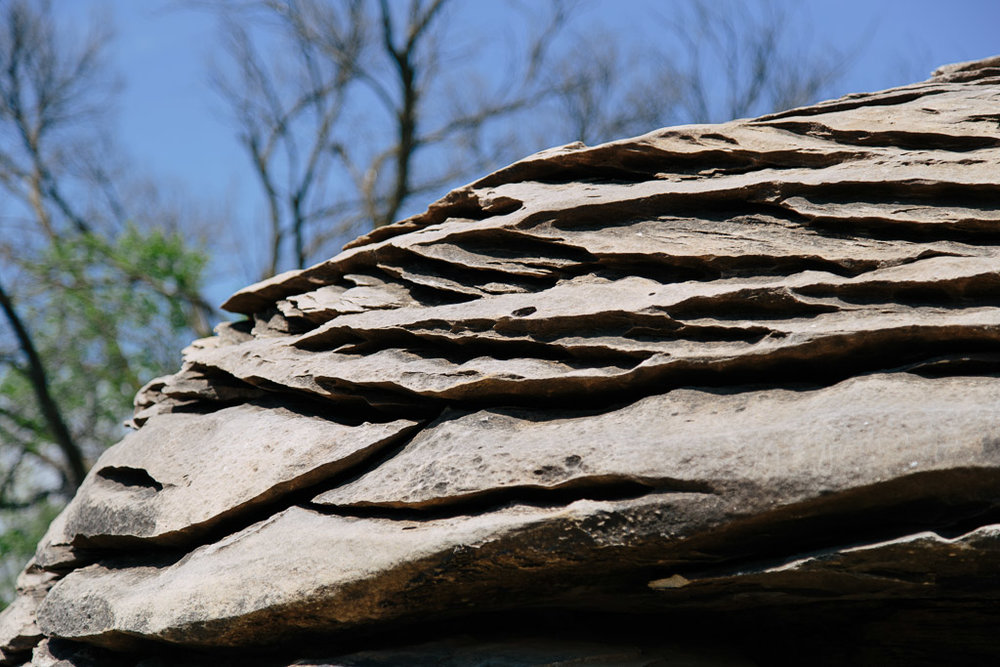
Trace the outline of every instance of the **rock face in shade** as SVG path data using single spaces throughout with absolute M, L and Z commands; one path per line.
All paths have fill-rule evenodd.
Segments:
M 0 617 L 0 665 L 71 665 L 692 665 L 989 664 L 1000 657 L 1000 221 L 1000 58 L 942 68 L 927 82 L 721 125 L 676 127 L 591 148 L 577 144 L 541 152 L 449 194 L 422 214 L 363 236 L 327 262 L 246 288 L 225 305 L 248 318 L 190 346 L 178 373 L 149 383 L 136 398 L 135 431 L 99 459 L 75 499 L 53 524 L 19 583 L 19 598 Z

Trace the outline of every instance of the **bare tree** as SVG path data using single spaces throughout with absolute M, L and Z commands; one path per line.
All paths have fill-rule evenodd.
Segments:
M 663 75 L 677 92 L 678 109 L 689 122 L 717 122 L 791 107 L 811 102 L 842 74 L 849 57 L 826 44 L 793 40 L 796 32 L 791 23 L 792 16 L 788 8 L 767 0 L 751 3 L 728 0 L 692 0 L 680 12 L 662 18 L 676 50 L 666 54 L 670 64 L 663 69 Z
M 523 152 L 573 140 L 603 141 L 672 123 L 722 120 L 810 101 L 840 74 L 844 59 L 827 48 L 792 43 L 789 14 L 773 3 L 694 0 L 669 4 L 670 14 L 650 18 L 661 26 L 654 42 L 636 41 L 636 35 L 654 36 L 638 29 L 628 37 L 579 25 L 577 6 L 550 2 L 543 17 L 530 5 L 506 5 L 508 11 L 536 13 L 516 23 L 538 28 L 523 34 L 494 25 L 482 33 L 468 27 L 470 4 L 447 0 L 343 0 L 245 0 L 220 6 L 205 2 L 222 16 L 229 62 L 216 70 L 215 86 L 230 111 L 267 203 L 268 255 L 261 277 L 322 258 L 332 251 L 331 243 L 399 219 L 412 201 L 438 193 Z
M 550 142 L 579 141 L 592 144 L 642 133 L 663 125 L 677 107 L 679 99 L 676 84 L 663 74 L 656 65 L 664 60 L 660 55 L 634 48 L 606 32 L 598 32 L 593 39 L 575 45 L 564 55 L 550 74 L 551 88 L 559 92 L 550 100 L 550 117 L 557 121 L 557 127 L 549 130 Z
M 497 144 L 482 138 L 496 125 L 550 94 L 541 75 L 549 41 L 567 20 L 565 4 L 553 2 L 520 53 L 516 74 L 498 85 L 484 85 L 460 63 L 466 54 L 453 52 L 448 0 L 411 0 L 407 3 L 355 0 L 337 3 L 318 0 L 292 0 L 280 3 L 264 1 L 227 5 L 222 15 L 230 67 L 217 71 L 214 83 L 231 112 L 267 202 L 269 223 L 269 257 L 262 273 L 269 276 L 288 264 L 299 267 L 330 250 L 330 244 L 349 234 L 394 222 L 412 198 L 435 193 L 496 160 Z M 460 38 L 458 50 L 472 50 L 467 38 Z M 450 158 L 458 149 L 464 154 L 458 162 Z
M 18 346 L 26 361 L 25 367 L 21 372 L 28 377 L 47 430 L 63 454 L 66 464 L 63 473 L 65 486 L 74 488 L 82 482 L 86 472 L 86 467 L 81 450 L 70 433 L 58 404 L 52 396 L 50 389 L 49 375 L 35 346 L 34 340 L 17 311 L 9 295 L 0 282 L 0 306 L 16 338 Z
M 800 27 L 793 24 L 792 10 L 771 0 L 691 0 L 673 3 L 649 20 L 658 27 L 655 43 L 633 40 L 627 43 L 605 32 L 568 52 L 553 73 L 553 83 L 561 92 L 554 100 L 556 113 L 575 134 L 570 138 L 591 144 L 674 124 L 716 122 L 750 116 L 813 102 L 841 77 L 850 59 L 849 55 L 820 42 L 794 39 Z

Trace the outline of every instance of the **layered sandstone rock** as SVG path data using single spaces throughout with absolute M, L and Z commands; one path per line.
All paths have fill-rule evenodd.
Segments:
M 136 398 L 135 432 L 100 458 L 72 503 L 52 526 L 21 581 L 21 595 L 0 619 L 0 664 L 265 665 L 522 664 L 697 665 L 974 663 L 1000 654 L 1000 303 L 1000 58 L 943 68 L 924 83 L 720 125 L 678 127 L 595 147 L 572 145 L 539 153 L 451 193 L 423 214 L 368 234 L 332 260 L 246 288 L 225 305 L 248 318 L 188 347 L 180 372 L 151 382 Z

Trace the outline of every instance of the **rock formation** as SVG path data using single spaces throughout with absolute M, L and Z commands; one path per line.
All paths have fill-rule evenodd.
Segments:
M 538 153 L 449 194 L 422 214 L 363 236 L 332 260 L 243 289 L 224 306 L 247 317 L 188 347 L 179 373 L 150 382 L 136 397 L 135 431 L 105 453 L 41 543 L 0 623 L 0 665 L 564 665 L 989 664 L 1000 655 L 1000 158 L 1000 57 L 942 68 L 927 82 L 731 123 L 677 127 L 594 147 L 576 144 Z

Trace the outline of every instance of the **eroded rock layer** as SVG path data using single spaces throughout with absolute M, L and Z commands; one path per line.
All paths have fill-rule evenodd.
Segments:
M 20 597 L 0 618 L 0 663 L 162 665 L 619 664 L 623 665 L 878 664 L 975 664 L 1000 654 L 1000 315 L 1000 58 L 942 68 L 927 82 L 721 125 L 676 127 L 596 147 L 571 145 L 534 155 L 449 194 L 420 215 L 370 233 L 327 262 L 246 288 L 225 305 L 248 318 L 188 347 L 180 372 L 147 384 L 136 399 L 135 431 L 99 459 L 73 502 L 51 527 L 19 584 Z

